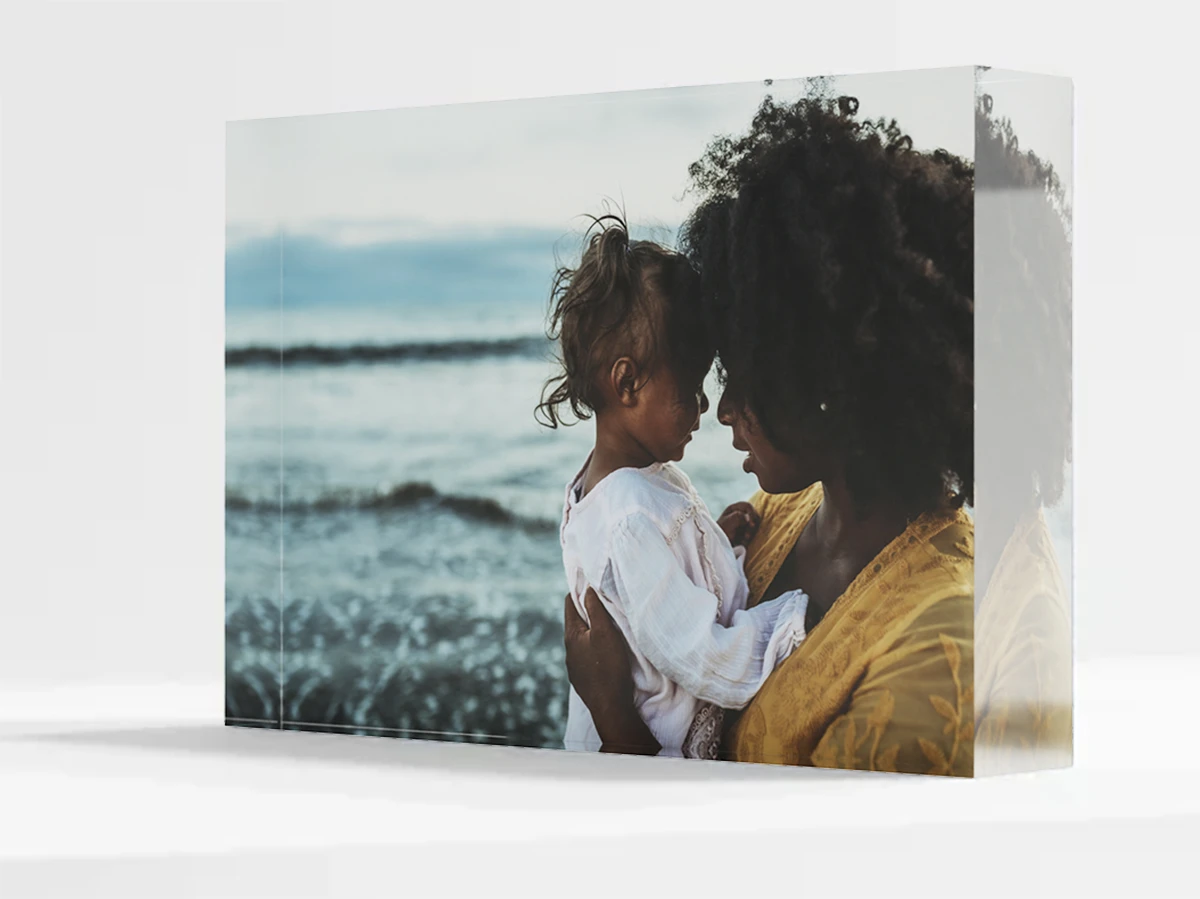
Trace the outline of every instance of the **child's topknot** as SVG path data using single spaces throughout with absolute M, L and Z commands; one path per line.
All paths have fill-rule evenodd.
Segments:
M 550 429 L 569 424 L 561 408 L 567 404 L 576 420 L 585 420 L 602 407 L 602 380 L 615 360 L 625 355 L 633 358 L 646 378 L 660 362 L 697 370 L 713 357 L 697 303 L 698 275 L 683 256 L 651 241 L 631 241 L 625 221 L 619 215 L 609 214 L 594 218 L 584 238 L 583 255 L 577 268 L 561 267 L 556 271 L 551 292 L 547 336 L 558 343 L 561 370 L 546 383 L 535 417 Z

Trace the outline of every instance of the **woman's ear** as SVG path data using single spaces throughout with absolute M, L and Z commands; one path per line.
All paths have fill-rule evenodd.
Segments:
M 639 371 L 636 361 L 629 357 L 621 357 L 615 361 L 610 371 L 610 387 L 618 402 L 623 406 L 632 407 L 636 405 Z

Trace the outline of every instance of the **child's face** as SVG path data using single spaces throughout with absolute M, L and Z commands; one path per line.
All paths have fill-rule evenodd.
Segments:
M 709 409 L 709 401 L 703 390 L 704 377 L 707 373 L 683 375 L 666 364 L 660 365 L 638 394 L 636 429 L 636 440 L 659 462 L 680 461 L 694 433 L 699 427 L 701 415 Z

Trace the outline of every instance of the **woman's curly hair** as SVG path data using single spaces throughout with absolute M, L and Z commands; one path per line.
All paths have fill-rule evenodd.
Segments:
M 766 97 L 744 136 L 716 138 L 688 173 L 701 202 L 681 230 L 681 248 L 700 272 L 702 305 L 716 341 L 720 376 L 731 399 L 754 413 L 770 441 L 784 451 L 816 438 L 843 462 L 847 483 L 858 506 L 885 499 L 923 510 L 970 503 L 973 497 L 973 164 L 944 151 L 918 152 L 894 121 L 858 119 L 855 98 L 812 95 L 788 104 Z
M 1067 464 L 1071 461 L 1072 373 L 1072 214 L 1066 191 L 1054 166 L 1031 150 L 1022 150 L 1010 120 L 992 115 L 992 97 L 985 94 L 978 98 L 975 114 L 976 167 L 979 310 L 978 330 L 981 358 L 1014 360 L 1001 377 L 990 376 L 979 387 L 977 401 L 985 427 L 1006 429 L 1012 433 L 980 435 L 1004 449 L 1003 465 L 991 465 L 979 478 L 989 506 L 1009 501 L 1027 505 L 1033 495 L 1047 507 L 1056 504 L 1065 492 Z

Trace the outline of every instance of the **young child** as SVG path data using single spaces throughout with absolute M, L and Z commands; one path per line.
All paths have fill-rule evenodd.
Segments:
M 561 530 L 564 562 L 571 598 L 585 621 L 584 595 L 591 585 L 625 637 L 631 650 L 636 707 L 666 755 L 715 758 L 721 734 L 722 708 L 744 708 L 773 669 L 803 640 L 807 596 L 797 591 L 746 610 L 748 590 L 742 566 L 744 548 L 759 524 L 750 504 L 734 504 L 715 522 L 685 474 L 676 466 L 709 404 L 702 384 L 715 356 L 693 304 L 698 277 L 683 257 L 649 241 L 630 241 L 623 221 L 605 215 L 590 235 L 579 268 L 558 270 L 551 296 L 550 335 L 558 341 L 562 371 L 548 382 L 538 409 L 549 427 L 558 427 L 566 404 L 578 419 L 596 418 L 595 448 L 567 487 Z M 567 749 L 599 751 L 601 743 L 588 710 L 572 688 L 564 743 Z

